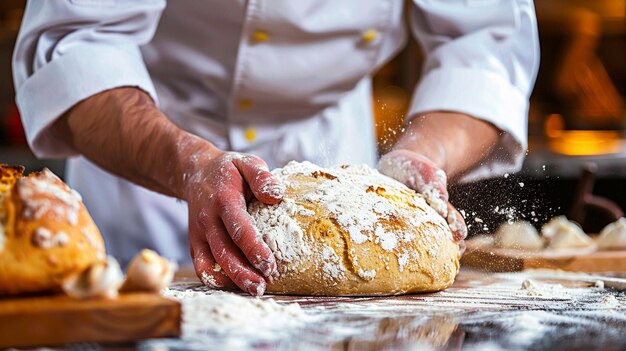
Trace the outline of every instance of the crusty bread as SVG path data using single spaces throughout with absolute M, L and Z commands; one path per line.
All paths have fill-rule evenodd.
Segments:
M 249 210 L 263 239 L 273 251 L 278 263 L 278 273 L 271 280 L 266 290 L 270 293 L 312 295 L 386 295 L 443 290 L 452 284 L 459 268 L 460 253 L 458 244 L 454 242 L 446 221 L 427 205 L 423 197 L 414 191 L 366 166 L 345 166 L 329 169 L 324 169 L 310 163 L 291 162 L 286 167 L 272 171 L 286 185 L 286 195 L 279 205 L 266 205 L 254 200 L 249 206 Z
M 80 272 L 96 262 L 105 260 L 105 252 L 103 239 L 84 206 L 79 194 L 71 189 L 48 169 L 22 177 L 23 167 L 0 165 L 0 295 L 54 291 L 60 291 L 62 282 L 69 275 Z

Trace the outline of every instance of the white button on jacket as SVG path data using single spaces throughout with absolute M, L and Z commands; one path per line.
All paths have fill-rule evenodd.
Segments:
M 309 160 L 323 165 L 346 163 L 375 164 L 376 153 L 371 104 L 371 75 L 403 46 L 407 40 L 403 11 L 410 10 L 410 28 L 425 50 L 422 81 L 415 88 L 408 116 L 435 110 L 460 111 L 490 122 L 503 130 L 498 151 L 493 160 L 470 173 L 472 179 L 519 167 L 526 147 L 528 98 L 538 69 L 539 56 L 536 22 L 532 0 L 413 0 L 407 7 L 403 0 L 204 0 L 181 0 L 166 2 L 161 0 L 33 0 L 28 3 L 12 61 L 18 104 L 31 148 L 39 157 L 68 157 L 68 181 L 79 190 L 107 242 L 108 251 L 126 261 L 142 247 L 151 247 L 180 262 L 188 262 L 186 204 L 144 189 L 109 174 L 77 155 L 68 145 L 47 131 L 51 123 L 76 103 L 99 92 L 116 87 L 135 86 L 149 93 L 178 126 L 210 141 L 220 148 L 257 154 L 275 168 L 291 160 Z

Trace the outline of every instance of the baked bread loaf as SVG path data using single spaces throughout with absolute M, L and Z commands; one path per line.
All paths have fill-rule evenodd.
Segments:
M 308 162 L 291 162 L 283 168 L 271 172 L 286 185 L 286 194 L 279 205 L 266 205 L 254 200 L 249 206 L 249 210 L 263 239 L 274 252 L 278 265 L 277 273 L 268 283 L 267 292 L 281 294 L 342 296 L 347 295 L 388 295 L 442 290 L 452 284 L 459 268 L 460 251 L 445 220 L 429 207 L 420 194 L 364 165 L 356 165 L 325 169 Z
M 71 189 L 47 169 L 23 178 L 23 167 L 0 165 L 0 295 L 54 291 L 61 291 L 63 280 L 71 275 L 80 273 L 95 263 L 102 262 L 106 260 L 103 240 L 97 228 L 86 210 L 78 193 Z

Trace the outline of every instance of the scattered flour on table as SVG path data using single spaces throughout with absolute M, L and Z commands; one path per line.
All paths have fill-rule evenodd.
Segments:
M 465 275 L 466 285 L 462 288 L 454 287 L 434 294 L 401 296 L 392 298 L 362 297 L 289 297 L 289 303 L 265 299 L 260 299 L 207 289 L 196 282 L 179 283 L 163 291 L 164 295 L 179 300 L 183 305 L 183 337 L 176 346 L 182 348 L 206 349 L 206 345 L 227 345 L 223 349 L 250 349 L 245 345 L 275 345 L 265 340 L 286 340 L 289 349 L 304 345 L 305 349 L 326 349 L 349 340 L 357 344 L 361 342 L 376 342 L 381 345 L 380 340 L 397 340 L 398 335 L 415 336 L 429 334 L 433 330 L 453 329 L 457 326 L 469 334 L 494 333 L 505 335 L 490 341 L 464 345 L 464 349 L 485 351 L 498 350 L 527 350 L 548 340 L 553 341 L 565 332 L 573 336 L 587 332 L 596 333 L 598 342 L 621 340 L 623 331 L 619 326 L 626 326 L 626 295 L 613 289 L 600 287 L 595 282 L 610 279 L 608 277 L 543 270 L 515 273 L 498 273 L 491 275 L 492 280 L 487 282 Z M 425 339 L 407 339 L 407 349 Z M 571 285 L 571 281 L 588 282 L 587 286 L 579 284 Z M 154 340 L 156 346 L 167 342 Z M 381 329 L 381 325 L 394 326 Z
M 522 293 L 531 296 L 550 298 L 553 298 L 561 296 L 566 292 L 563 286 L 559 284 L 550 284 L 540 283 L 535 281 L 531 279 L 526 279 L 522 282 L 521 287 Z
M 307 317 L 298 304 L 293 303 L 285 304 L 280 304 L 271 299 L 262 299 L 238 295 L 234 293 L 218 291 L 202 291 L 165 289 L 161 292 L 164 297 L 175 299 L 182 304 L 182 338 L 189 342 L 206 340 L 206 337 L 223 335 L 234 336 L 238 335 L 257 340 L 269 340 L 284 336 L 285 331 L 299 327 L 306 321 Z
M 553 318 L 551 313 L 543 311 L 530 311 L 526 312 L 523 312 L 510 318 L 503 320 L 502 325 L 509 330 L 509 342 L 514 345 L 523 346 L 530 346 L 535 341 L 541 337 L 552 328 L 552 327 L 545 322 Z
M 607 293 L 602 300 L 602 304 L 606 305 L 609 307 L 616 307 L 620 305 L 620 303 L 618 299 L 613 295 L 608 295 Z

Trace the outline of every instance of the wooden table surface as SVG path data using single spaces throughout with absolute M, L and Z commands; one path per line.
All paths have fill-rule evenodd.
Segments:
M 281 303 L 298 303 L 307 316 L 311 317 L 310 321 L 292 328 L 282 328 L 271 339 L 257 339 L 237 332 L 215 335 L 208 330 L 199 344 L 197 339 L 191 344 L 183 334 L 182 339 L 152 340 L 136 344 L 141 349 L 226 349 L 236 341 L 237 349 L 264 350 L 324 349 L 339 350 L 410 350 L 414 349 L 461 350 L 626 350 L 626 293 L 617 289 L 594 287 L 593 279 L 579 275 L 552 271 L 539 271 L 516 273 L 486 273 L 462 270 L 454 285 L 445 291 L 439 293 L 391 297 L 347 298 L 281 296 L 265 296 L 261 299 L 273 299 Z M 170 289 L 207 291 L 195 278 L 179 277 Z M 538 290 L 526 290 L 521 288 L 523 282 L 528 279 L 542 287 Z M 273 321 L 250 321 L 260 328 L 264 328 Z

